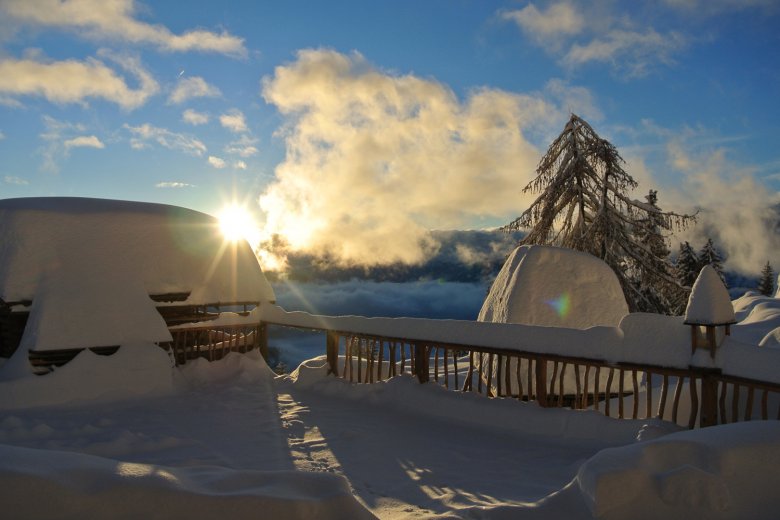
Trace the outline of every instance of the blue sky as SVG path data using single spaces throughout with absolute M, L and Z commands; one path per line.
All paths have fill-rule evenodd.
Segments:
M 619 148 L 640 185 L 635 197 L 658 188 L 662 207 L 683 211 L 704 208 L 698 229 L 679 239 L 715 234 L 735 267 L 750 272 L 779 254 L 775 237 L 755 246 L 765 229 L 766 207 L 779 201 L 780 155 L 777 145 L 780 81 L 780 5 L 775 1 L 692 0 L 553 2 L 472 1 L 194 2 L 183 8 L 179 2 L 0 0 L 0 197 L 65 195 L 116 198 L 169 203 L 214 213 L 235 197 L 250 204 L 266 233 L 283 233 L 295 248 L 322 251 L 349 262 L 417 261 L 435 248 L 427 228 L 486 227 L 505 223 L 523 210 L 529 199 L 520 193 L 549 142 L 561 130 L 570 111 L 580 114 Z

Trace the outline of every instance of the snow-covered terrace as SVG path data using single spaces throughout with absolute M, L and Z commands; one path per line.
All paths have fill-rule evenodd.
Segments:
M 233 306 L 252 307 L 275 299 L 273 291 L 263 275 L 253 252 L 245 241 L 229 241 L 224 238 L 214 217 L 188 209 L 158 204 L 96 199 L 55 197 L 0 200 L 0 312 L 0 355 L 8 357 L 20 346 L 22 351 L 35 353 L 40 358 L 58 359 L 52 351 L 60 351 L 62 359 L 73 357 L 67 350 L 97 347 L 102 348 L 136 342 L 171 342 L 170 325 L 210 318 L 208 310 Z

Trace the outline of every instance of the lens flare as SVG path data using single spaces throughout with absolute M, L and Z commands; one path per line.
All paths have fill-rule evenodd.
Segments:
M 564 318 L 567 316 L 570 311 L 571 307 L 571 301 L 570 297 L 568 293 L 565 293 L 555 299 L 545 301 L 545 303 L 555 310 L 559 317 Z
M 220 228 L 226 239 L 231 241 L 246 240 L 254 247 L 258 239 L 257 234 L 258 234 L 257 225 L 250 211 L 240 205 L 232 204 L 222 209 L 218 216 Z

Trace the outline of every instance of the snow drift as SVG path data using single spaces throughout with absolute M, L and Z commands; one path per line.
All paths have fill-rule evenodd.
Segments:
M 617 277 L 608 265 L 599 259 L 589 254 L 568 249 L 548 246 L 526 246 L 517 247 L 510 255 L 497 276 L 480 311 L 478 320 L 483 321 L 584 329 L 595 326 L 616 326 L 628 312 L 628 307 Z
M 780 464 L 780 421 L 761 421 L 725 425 L 675 433 L 647 442 L 601 451 L 580 468 L 577 479 L 581 491 L 595 517 L 609 519 L 616 518 L 775 518 L 780 504 L 780 498 L 775 490 L 777 469 Z
M 264 518 L 314 518 L 331 519 L 354 518 L 374 518 L 351 494 L 348 482 L 343 477 L 326 473 L 242 470 L 219 467 L 199 467 L 177 468 L 148 464 L 128 463 L 82 454 L 45 450 L 37 450 L 0 445 L 0 486 L 3 490 L 3 508 L 18 519 L 64 518 L 163 519 Z

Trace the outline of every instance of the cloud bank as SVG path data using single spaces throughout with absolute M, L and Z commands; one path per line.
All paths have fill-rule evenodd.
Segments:
M 687 47 L 688 41 L 680 32 L 672 31 L 661 33 L 650 27 L 643 30 L 637 29 L 638 24 L 626 14 L 613 13 L 609 3 L 591 2 L 587 3 L 562 0 L 547 4 L 546 9 L 540 9 L 532 2 L 520 9 L 500 11 L 500 17 L 515 24 L 533 42 L 559 58 L 559 62 L 564 66 L 571 69 L 591 63 L 604 63 L 610 65 L 614 71 L 629 77 L 646 76 L 656 65 L 673 65 L 675 55 Z
M 461 101 L 445 84 L 411 75 L 396 75 L 379 70 L 357 53 L 347 55 L 328 50 L 303 50 L 294 62 L 278 68 L 262 81 L 262 96 L 282 113 L 287 123 L 277 134 L 285 140 L 288 155 L 275 171 L 276 177 L 259 199 L 266 221 L 266 233 L 283 235 L 293 249 L 324 255 L 342 264 L 382 265 L 397 262 L 418 264 L 438 248 L 427 228 L 457 228 L 482 219 L 508 219 L 523 209 L 529 200 L 520 192 L 532 175 L 540 155 L 525 133 L 562 125 L 568 113 L 539 95 L 522 95 L 485 87 L 473 90 Z
M 150 44 L 165 52 L 185 52 L 189 51 L 212 52 L 241 57 L 246 56 L 247 52 L 242 39 L 223 31 L 219 33 L 200 29 L 191 30 L 180 34 L 173 34 L 166 26 L 149 24 L 136 19 L 137 3 L 133 0 L 34 0 L 3 0 L 0 4 L 0 11 L 6 16 L 18 22 L 35 26 L 50 27 L 72 30 L 91 39 L 106 40 L 116 40 L 136 44 Z
M 171 93 L 169 97 L 168 102 L 172 104 L 180 104 L 190 99 L 201 97 L 217 97 L 221 96 L 221 91 L 215 86 L 208 83 L 201 77 L 195 76 L 181 79 L 180 79 Z
M 38 96 L 58 104 L 84 104 L 87 98 L 97 98 L 112 102 L 127 110 L 138 108 L 159 91 L 159 86 L 150 73 L 144 69 L 138 58 L 126 55 L 117 55 L 102 50 L 99 55 L 114 62 L 127 72 L 131 74 L 139 84 L 137 88 L 130 87 L 122 76 L 103 62 L 95 58 L 88 58 L 84 60 L 44 61 L 36 58 L 18 59 L 0 59 L 0 94 L 13 99 L 20 96 Z

